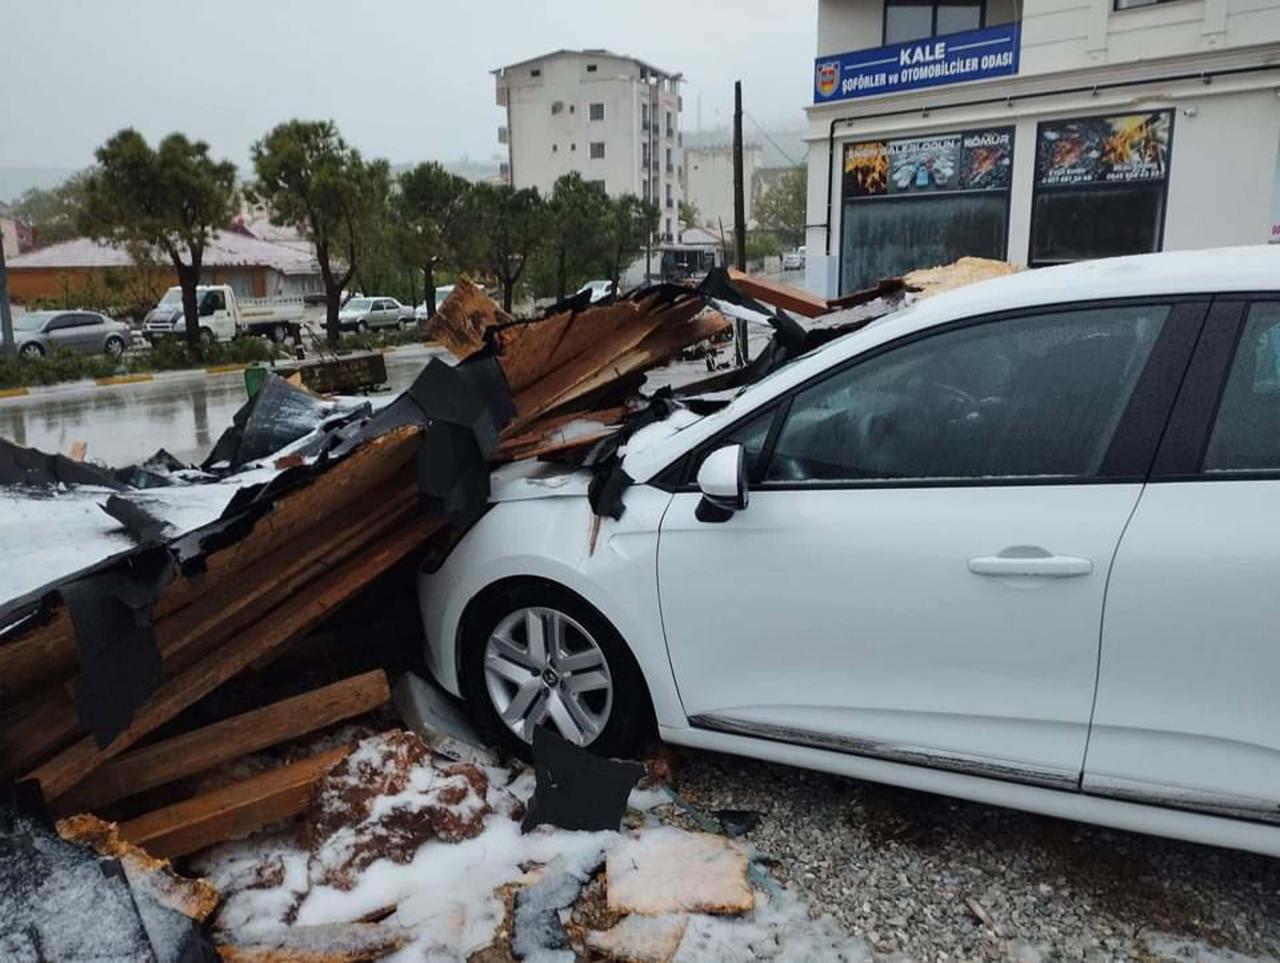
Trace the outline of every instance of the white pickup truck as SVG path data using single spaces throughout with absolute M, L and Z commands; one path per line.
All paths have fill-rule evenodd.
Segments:
M 196 288 L 201 338 L 207 342 L 217 341 L 224 342 L 243 335 L 265 336 L 276 342 L 300 341 L 302 328 L 308 321 L 306 304 L 301 296 L 295 297 L 240 299 L 229 285 L 201 285 Z M 180 286 L 168 289 L 155 308 L 148 312 L 143 323 L 143 334 L 149 341 L 159 337 L 185 337 L 186 327 Z

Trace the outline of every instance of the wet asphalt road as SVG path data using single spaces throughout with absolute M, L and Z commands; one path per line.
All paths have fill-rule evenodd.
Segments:
M 27 397 L 0 399 L 0 437 L 41 451 L 66 453 L 74 441 L 87 441 L 89 459 L 115 467 L 143 460 L 162 446 L 182 461 L 201 462 L 247 397 L 242 372 L 213 375 L 194 372 L 159 376 L 154 381 L 101 387 L 83 383 L 42 390 Z M 412 347 L 386 354 L 390 392 L 402 391 L 432 357 L 445 353 L 440 349 Z

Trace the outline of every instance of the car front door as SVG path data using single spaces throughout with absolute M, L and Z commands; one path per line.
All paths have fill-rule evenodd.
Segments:
M 81 334 L 79 316 L 75 313 L 69 312 L 51 319 L 46 329 L 51 345 L 56 349 L 78 352 L 82 350 L 81 343 Z
M 1219 298 L 1213 307 L 1146 490 L 1121 543 L 1112 572 L 1103 627 L 1098 694 L 1084 777 L 1085 791 L 1280 823 L 1280 701 L 1275 693 L 1280 671 L 1280 511 L 1280 298 L 1267 299 Z
M 1144 477 L 1204 315 L 1205 303 L 1168 301 L 1061 308 L 959 323 L 877 349 L 803 386 L 729 436 L 754 452 L 749 506 L 720 523 L 698 520 L 699 492 L 687 486 L 676 493 L 661 525 L 658 577 L 669 654 L 685 711 L 696 726 L 1073 789 L 1079 784 L 1095 686 L 1103 596 L 1112 555 L 1141 492 Z

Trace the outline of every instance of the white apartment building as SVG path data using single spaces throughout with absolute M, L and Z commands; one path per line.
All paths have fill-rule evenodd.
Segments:
M 585 180 L 599 182 L 611 196 L 630 194 L 655 202 L 661 211 L 660 232 L 669 239 L 679 233 L 678 211 L 682 196 L 681 75 L 663 71 L 634 58 L 598 49 L 559 51 L 494 70 L 497 105 L 506 109 L 506 124 L 499 128 L 499 142 L 507 145 L 509 159 L 505 169 L 510 183 L 517 188 L 533 187 L 548 194 L 559 176 L 577 170 Z
M 1280 241 L 1280 0 L 825 0 L 820 0 L 812 105 L 808 107 L 807 287 L 828 296 L 858 290 L 879 279 L 972 253 L 1037 266 L 1097 256 Z

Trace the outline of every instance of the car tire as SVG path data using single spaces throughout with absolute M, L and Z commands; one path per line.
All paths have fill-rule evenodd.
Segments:
M 357 334 L 363 335 L 368 332 L 368 324 L 364 321 L 358 321 L 355 326 Z
M 214 344 L 215 340 L 214 332 L 209 327 L 200 327 L 200 337 L 203 344 L 208 345 Z
M 270 340 L 276 344 L 283 344 L 287 336 L 287 331 L 284 325 L 275 325 L 270 330 Z
M 120 336 L 108 336 L 104 344 L 104 351 L 110 357 L 119 359 L 126 350 L 126 345 L 124 341 Z
M 642 673 L 622 637 L 604 616 L 578 596 L 548 581 L 522 581 L 500 590 L 473 608 L 464 627 L 462 660 L 463 690 L 477 724 L 511 753 L 529 759 L 534 720 L 602 757 L 631 757 L 654 732 L 654 716 Z M 556 614 L 564 626 L 565 649 L 557 659 L 537 662 L 542 671 L 534 671 L 524 628 L 531 612 Z M 514 653 L 526 657 L 523 665 L 506 658 L 496 671 L 490 668 L 490 656 Z M 527 732 L 519 733 L 503 719 L 502 708 L 522 718 Z M 527 685 L 534 691 L 529 712 L 519 713 L 517 702 Z M 579 685 L 598 686 L 600 674 L 607 678 L 608 687 L 576 692 Z M 584 738 L 576 738 L 557 721 L 566 718 Z M 514 648 L 493 648 L 495 635 L 514 643 Z M 585 737 L 593 725 L 600 727 L 589 739 Z M 528 672 L 528 681 L 519 676 L 518 668 Z
M 44 358 L 46 352 L 42 345 L 32 342 L 22 346 L 19 352 L 20 356 L 30 359 Z

